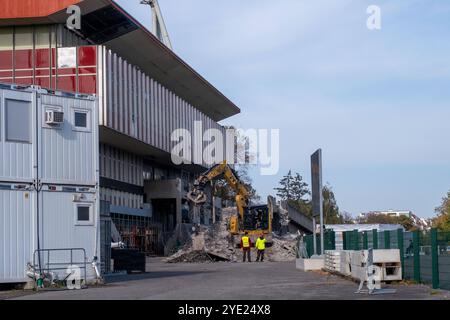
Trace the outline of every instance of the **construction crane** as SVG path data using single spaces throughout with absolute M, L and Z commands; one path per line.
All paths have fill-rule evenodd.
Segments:
M 152 15 L 152 33 L 164 44 L 169 48 L 173 50 L 169 35 L 163 18 L 162 13 L 157 0 L 141 0 L 140 4 L 148 5 L 151 7 Z
M 205 192 L 206 185 L 211 182 L 222 177 L 226 180 L 228 186 L 234 190 L 236 194 L 235 198 L 238 214 L 231 217 L 229 223 L 229 230 L 232 235 L 241 235 L 246 232 L 251 236 L 258 236 L 264 233 L 270 247 L 272 236 L 272 206 L 264 205 L 250 206 L 250 193 L 247 187 L 239 178 L 233 169 L 224 161 L 221 163 L 214 166 L 197 178 L 192 189 L 187 195 L 187 199 L 196 206 L 205 204 L 207 199 Z

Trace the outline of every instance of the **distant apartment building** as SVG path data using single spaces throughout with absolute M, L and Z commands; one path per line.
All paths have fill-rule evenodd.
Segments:
M 360 218 L 364 218 L 370 215 L 387 215 L 392 217 L 396 217 L 405 216 L 411 218 L 413 215 L 412 211 L 406 210 L 387 210 L 383 211 L 372 211 L 365 213 L 361 213 L 359 216 Z
M 386 215 L 392 217 L 403 217 L 401 216 L 407 217 L 411 220 L 413 225 L 418 228 L 422 230 L 430 229 L 431 225 L 431 221 L 428 219 L 421 218 L 414 214 L 412 211 L 408 210 L 382 210 L 380 211 L 372 211 L 365 213 L 363 213 L 359 214 L 359 219 L 363 219 L 368 217 L 370 215 Z

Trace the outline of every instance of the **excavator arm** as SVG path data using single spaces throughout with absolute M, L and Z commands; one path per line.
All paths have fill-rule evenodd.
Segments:
M 196 205 L 200 205 L 205 203 L 207 199 L 204 189 L 208 183 L 222 177 L 226 180 L 228 185 L 236 192 L 236 202 L 238 209 L 240 218 L 243 219 L 246 207 L 248 206 L 249 202 L 250 193 L 245 185 L 227 163 L 225 160 L 221 163 L 216 165 L 200 176 L 198 178 L 194 183 L 194 187 L 187 195 L 188 200 Z

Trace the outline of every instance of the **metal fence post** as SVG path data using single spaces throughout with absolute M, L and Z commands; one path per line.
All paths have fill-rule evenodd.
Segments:
M 439 260 L 438 253 L 438 252 L 437 231 L 438 230 L 434 228 L 432 229 L 431 230 L 431 246 L 432 266 L 432 285 L 433 289 L 438 289 L 439 287 L 439 271 L 438 258 Z
M 348 250 L 347 245 L 347 233 L 345 230 L 343 233 L 342 231 L 343 243 L 343 250 Z
M 390 249 L 390 231 L 386 230 L 385 229 L 384 233 L 385 249 Z
M 378 233 L 377 229 L 373 229 L 372 231 L 373 239 L 373 249 L 378 249 Z
M 364 233 L 363 231 L 363 249 L 366 250 L 368 249 L 368 234 L 366 230 Z
M 414 280 L 417 282 L 421 282 L 420 267 L 420 234 L 418 230 L 414 231 L 413 232 L 413 243 L 414 263 Z
M 360 250 L 359 245 L 359 235 L 358 230 L 355 229 L 353 232 L 352 238 L 353 242 L 353 250 Z
M 305 238 L 307 252 L 308 258 L 312 256 L 313 254 L 313 248 L 312 237 L 314 236 L 308 235 Z
M 329 249 L 330 239 L 330 234 L 327 230 L 325 233 L 324 231 L 324 247 L 322 251 L 325 252 L 327 250 L 331 250 Z
M 398 229 L 397 232 L 397 238 L 398 248 L 400 252 L 401 265 L 402 269 L 402 277 L 403 279 L 404 269 L 404 233 L 403 229 Z

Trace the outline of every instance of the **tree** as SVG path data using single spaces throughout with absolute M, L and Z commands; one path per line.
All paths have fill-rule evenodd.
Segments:
M 328 184 L 323 187 L 322 191 L 323 197 L 323 208 L 324 224 L 340 224 L 344 222 L 340 214 L 336 199 L 333 191 L 330 185 Z
M 349 212 L 345 211 L 341 213 L 342 223 L 345 224 L 354 224 L 354 220 L 353 217 Z
M 288 173 L 279 181 L 280 187 L 273 189 L 277 191 L 277 196 L 284 200 L 293 201 L 297 202 L 306 201 L 302 198 L 310 193 L 308 188 L 308 184 L 304 182 L 302 176 L 298 173 L 295 174 L 295 176 L 292 176 L 292 172 L 290 169 Z
M 435 227 L 442 231 L 449 232 L 450 232 L 450 190 L 442 200 L 442 202 L 440 206 L 435 209 L 437 215 L 438 216 L 433 219 L 433 227 Z

